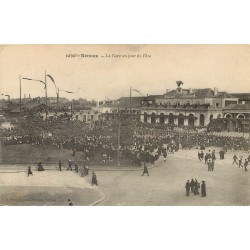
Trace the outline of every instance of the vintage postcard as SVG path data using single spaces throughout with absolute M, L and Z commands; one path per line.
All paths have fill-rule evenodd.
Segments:
M 0 45 L 0 52 L 0 195 L 0 205 L 19 206 L 138 206 L 250 206 L 250 177 L 249 173 L 250 149 L 249 137 L 250 133 L 250 45 Z

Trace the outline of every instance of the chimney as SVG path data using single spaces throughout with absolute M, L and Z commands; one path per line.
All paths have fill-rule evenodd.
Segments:
M 189 94 L 192 94 L 193 93 L 193 89 L 191 87 L 189 90 Z
M 26 97 L 24 93 L 24 95 L 24 100 Z
M 31 95 L 29 93 L 29 99 L 31 99 Z
M 217 96 L 218 94 L 218 88 L 214 87 L 214 96 Z
M 170 89 L 166 89 L 166 93 L 170 92 Z

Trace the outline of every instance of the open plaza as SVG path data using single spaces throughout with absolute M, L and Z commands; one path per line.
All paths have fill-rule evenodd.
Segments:
M 0 170 L 0 204 L 3 205 L 67 205 L 68 199 L 70 199 L 74 205 L 113 205 L 111 206 L 124 205 L 152 206 L 165 205 L 172 206 L 179 205 L 183 206 L 202 205 L 210 206 L 233 205 L 250 205 L 250 191 L 249 173 L 244 171 L 244 169 L 233 163 L 233 158 L 234 154 L 245 158 L 249 156 L 248 152 L 236 151 L 228 151 L 223 160 L 219 159 L 218 148 L 211 147 L 204 151 L 215 149 L 217 158 L 213 172 L 209 172 L 206 164 L 197 158 L 198 149 L 184 149 L 167 156 L 165 163 L 162 155 L 154 164 L 147 164 L 149 175 L 141 176 L 144 168 L 140 167 L 120 166 L 122 167 L 94 166 L 90 168 L 90 172 L 95 171 L 98 182 L 98 186 L 91 186 L 91 175 L 84 177 L 74 171 L 67 171 L 67 166 L 63 167 L 62 171 L 59 170 L 57 165 L 47 164 L 43 172 L 36 171 L 34 164 L 30 164 L 33 174 L 27 177 L 27 164 L 2 164 Z M 207 196 L 195 195 L 191 193 L 190 196 L 186 196 L 185 186 L 186 180 L 196 179 L 200 182 L 205 180 L 207 188 Z

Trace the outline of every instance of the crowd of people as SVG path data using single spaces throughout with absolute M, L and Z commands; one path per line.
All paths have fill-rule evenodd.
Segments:
M 119 148 L 119 158 L 126 164 L 130 164 L 136 166 L 142 166 L 142 162 L 149 162 L 153 164 L 159 157 L 164 149 L 163 145 L 168 145 L 170 152 L 174 153 L 180 149 L 185 148 L 189 149 L 194 148 L 204 150 L 208 147 L 214 146 L 222 148 L 220 152 L 220 157 L 223 158 L 224 153 L 228 150 L 242 150 L 247 151 L 249 148 L 249 142 L 247 139 L 240 137 L 232 137 L 202 133 L 190 133 L 183 131 L 167 131 L 161 135 L 156 136 L 140 135 L 131 134 L 126 137 L 126 131 L 124 131 L 124 139 L 119 140 L 121 141 Z M 3 136 L 2 141 L 4 146 L 19 144 L 43 145 L 47 147 L 51 146 L 58 149 L 63 149 L 72 150 L 72 158 L 79 152 L 81 152 L 83 160 L 103 165 L 113 165 L 114 162 L 117 162 L 118 153 L 117 134 L 112 127 L 100 127 L 90 130 L 76 137 L 70 137 L 63 139 L 65 140 L 55 137 L 51 133 L 46 136 L 34 137 L 30 138 L 30 135 L 19 135 Z

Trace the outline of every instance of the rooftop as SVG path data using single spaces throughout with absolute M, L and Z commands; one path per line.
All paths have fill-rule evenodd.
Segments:
M 231 104 L 229 105 L 223 109 L 227 110 L 241 110 L 239 111 L 245 110 L 250 111 L 250 104 Z

